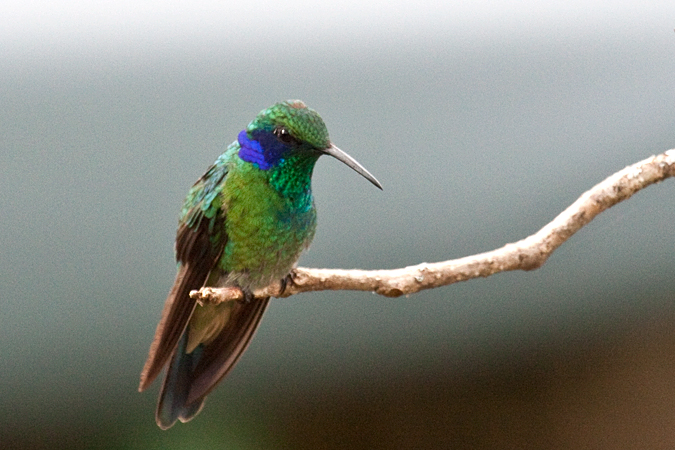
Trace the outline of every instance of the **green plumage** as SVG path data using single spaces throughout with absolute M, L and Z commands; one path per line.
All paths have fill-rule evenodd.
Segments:
M 334 156 L 381 188 L 377 180 L 355 161 L 331 143 L 325 125 L 318 114 L 299 101 L 290 101 L 277 104 L 259 114 L 189 191 L 181 212 L 176 241 L 176 256 L 179 264 L 176 279 L 167 299 L 141 378 L 140 390 L 145 390 L 171 358 L 160 396 L 156 418 L 160 427 L 168 428 L 178 419 L 186 422 L 200 411 L 205 397 L 232 368 L 246 348 L 258 325 L 269 300 L 265 298 L 241 302 L 199 305 L 189 297 L 189 291 L 206 286 L 236 286 L 249 293 L 286 277 L 312 239 L 316 228 L 316 213 L 311 192 L 311 176 L 315 163 L 322 154 Z
M 265 286 L 286 276 L 299 257 L 302 250 L 310 244 L 316 228 L 316 214 L 309 186 L 309 182 L 314 160 L 302 165 L 302 170 L 285 177 L 285 183 L 275 188 L 273 180 L 275 175 L 282 172 L 283 168 L 276 170 L 262 171 L 236 157 L 235 169 L 228 175 L 222 197 L 227 209 L 227 220 L 224 227 L 229 238 L 218 267 L 229 276 L 226 285 L 235 284 L 241 287 L 253 289 Z

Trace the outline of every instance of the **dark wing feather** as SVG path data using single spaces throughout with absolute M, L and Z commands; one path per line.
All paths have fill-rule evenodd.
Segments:
M 200 401 L 217 385 L 219 381 L 227 375 L 236 364 L 248 346 L 258 326 L 269 301 L 269 297 L 253 299 L 250 303 L 235 302 L 227 323 L 214 341 L 205 346 L 197 364 L 191 375 L 191 385 L 186 404 L 190 405 L 196 401 Z
M 225 214 L 219 194 L 227 173 L 227 166 L 222 162 L 213 166 L 197 181 L 188 194 L 182 212 L 176 239 L 176 257 L 180 265 L 174 284 L 166 300 L 161 319 L 157 327 L 141 377 L 139 391 L 146 389 L 157 376 L 172 354 L 192 314 L 196 303 L 189 295 L 190 291 L 201 288 L 220 257 L 227 240 L 224 228 Z

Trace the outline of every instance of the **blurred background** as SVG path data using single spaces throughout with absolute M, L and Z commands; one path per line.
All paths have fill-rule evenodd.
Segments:
M 178 449 L 487 448 L 673 448 L 675 444 L 675 207 L 675 182 L 668 180 L 607 211 L 567 242 L 538 271 L 506 273 L 392 300 L 357 292 L 323 292 L 273 300 L 255 339 L 236 369 L 209 397 L 202 413 L 193 421 L 162 432 L 153 422 L 158 382 L 147 393 L 136 392 L 139 374 L 175 272 L 173 245 L 178 212 L 189 187 L 259 111 L 280 100 L 299 97 L 322 114 L 334 142 L 364 164 L 385 185 L 382 193 L 335 160 L 321 159 L 313 177 L 320 224 L 313 246 L 301 259 L 301 266 L 376 269 L 451 259 L 489 250 L 534 234 L 588 188 L 626 166 L 675 146 L 675 5 L 672 1 L 280 2 L 81 1 L 2 2 L 0 16 L 0 448 Z

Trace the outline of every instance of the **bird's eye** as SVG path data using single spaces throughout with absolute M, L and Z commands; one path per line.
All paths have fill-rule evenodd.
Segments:
M 273 132 L 276 137 L 283 143 L 289 145 L 295 146 L 300 145 L 298 141 L 295 137 L 291 135 L 290 131 L 286 128 L 282 126 L 278 126 L 280 127 L 275 128 Z

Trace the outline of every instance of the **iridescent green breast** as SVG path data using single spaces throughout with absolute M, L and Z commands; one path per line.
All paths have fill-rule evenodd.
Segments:
M 219 262 L 219 267 L 225 274 L 220 284 L 233 284 L 252 289 L 265 286 L 286 276 L 295 264 L 303 250 L 308 247 L 314 235 L 316 224 L 316 213 L 308 185 L 305 193 L 291 197 L 283 195 L 270 182 L 270 172 L 259 169 L 253 165 L 243 161 L 235 155 L 231 155 L 229 172 L 222 193 L 226 213 L 225 228 L 228 239 L 222 256 Z

